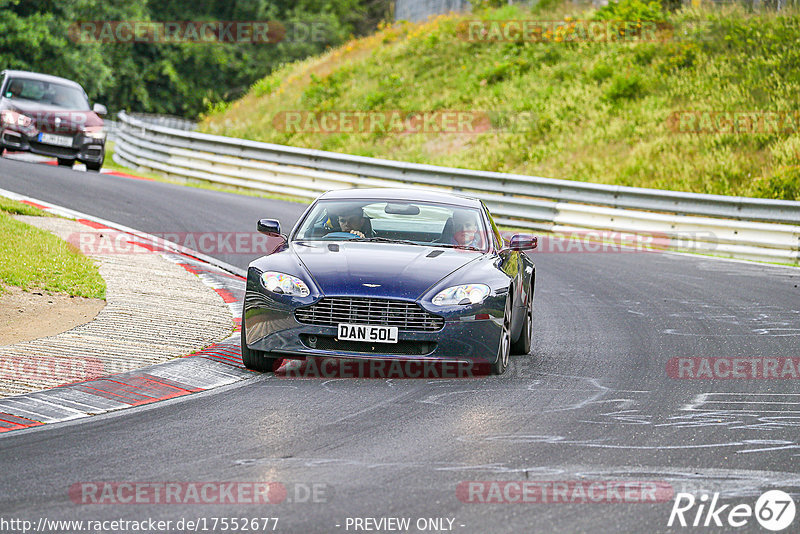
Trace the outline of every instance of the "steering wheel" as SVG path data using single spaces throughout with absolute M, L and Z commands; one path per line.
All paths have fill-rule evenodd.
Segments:
M 337 231 L 339 232 L 332 232 L 325 235 L 322 239 L 352 239 L 358 237 L 357 235 L 347 232 Z

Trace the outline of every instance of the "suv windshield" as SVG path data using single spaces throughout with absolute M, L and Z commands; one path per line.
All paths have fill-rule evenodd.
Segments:
M 323 200 L 316 203 L 294 236 L 295 240 L 354 240 L 370 242 L 397 242 L 416 245 L 471 248 L 482 251 L 487 249 L 486 232 L 480 210 L 436 203 L 399 201 L 343 201 Z
M 77 88 L 50 82 L 20 78 L 12 78 L 7 84 L 3 93 L 3 97 L 14 100 L 26 100 L 60 107 L 72 110 L 83 111 L 91 109 L 83 91 Z

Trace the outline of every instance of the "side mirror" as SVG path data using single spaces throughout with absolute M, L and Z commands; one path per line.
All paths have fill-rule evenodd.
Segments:
M 536 248 L 538 244 L 538 238 L 534 236 L 522 234 L 515 234 L 510 239 L 508 247 L 509 249 L 519 251 L 532 250 Z
M 104 116 L 108 114 L 107 107 L 101 104 L 95 103 L 93 107 L 93 112 L 97 114 L 97 115 Z
M 275 219 L 260 219 L 257 224 L 257 232 L 268 235 L 281 236 L 280 227 L 280 222 Z

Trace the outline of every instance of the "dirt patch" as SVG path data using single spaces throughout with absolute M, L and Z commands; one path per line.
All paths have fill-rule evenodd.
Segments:
M 27 292 L 15 287 L 4 287 L 0 297 L 0 346 L 55 335 L 91 321 L 102 310 L 106 303 L 104 300 L 70 296 L 62 294 L 51 294 L 45 291 L 35 290 Z

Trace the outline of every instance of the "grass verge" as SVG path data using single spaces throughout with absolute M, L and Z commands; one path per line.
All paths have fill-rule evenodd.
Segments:
M 18 286 L 26 290 L 39 289 L 71 295 L 93 298 L 104 298 L 106 285 L 94 263 L 65 241 L 48 232 L 23 223 L 12 218 L 12 214 L 40 216 L 47 215 L 40 210 L 19 202 L 0 197 L 0 293 L 4 285 Z

